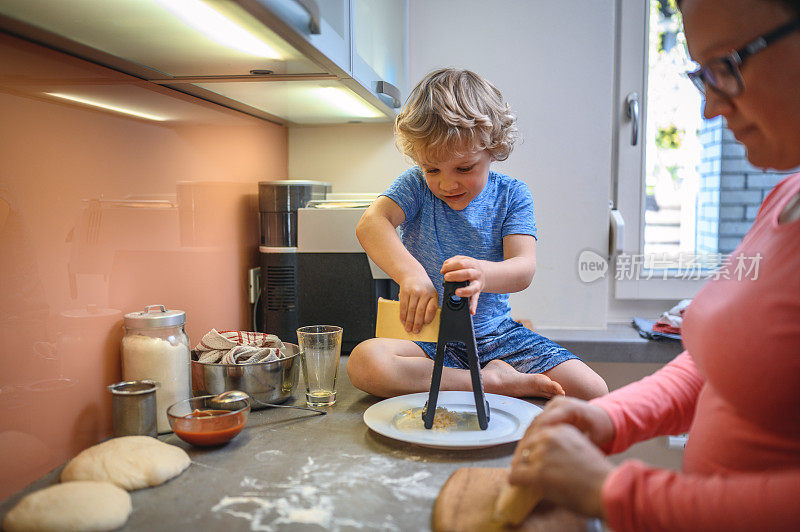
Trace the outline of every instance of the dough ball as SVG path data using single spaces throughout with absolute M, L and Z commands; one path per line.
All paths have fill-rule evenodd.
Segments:
M 109 440 L 91 447 L 81 452 L 66 465 L 61 474 L 61 481 L 90 480 L 110 482 L 129 491 L 159 485 L 178 475 L 190 465 L 190 458 L 185 451 L 175 446 L 167 444 L 149 436 L 126 436 Z
M 54 485 L 26 496 L 3 519 L 3 530 L 7 532 L 30 531 L 44 532 L 57 531 L 109 531 L 119 528 L 127 521 L 132 509 L 130 495 L 124 490 L 107 482 L 78 481 Z

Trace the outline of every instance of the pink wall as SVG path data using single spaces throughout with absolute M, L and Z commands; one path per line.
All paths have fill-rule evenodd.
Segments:
M 287 129 L 262 121 L 0 33 L 0 196 L 0 457 L 0 499 L 8 496 L 77 452 L 111 434 L 111 400 L 105 386 L 120 379 L 120 347 L 122 315 L 155 303 L 187 312 L 187 332 L 193 344 L 209 329 L 249 328 L 246 270 L 257 265 L 257 181 L 287 177 Z M 169 120 L 158 122 L 97 109 L 47 96 L 48 92 L 66 93 L 166 116 Z

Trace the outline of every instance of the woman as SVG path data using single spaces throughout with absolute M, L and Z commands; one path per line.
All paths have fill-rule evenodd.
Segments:
M 651 530 L 800 530 L 800 272 L 800 173 L 781 181 L 763 203 L 753 226 L 732 257 L 761 257 L 758 274 L 744 277 L 732 275 L 735 259 L 726 273 L 704 286 L 686 312 L 683 331 L 685 351 L 656 374 L 588 403 L 570 398 L 555 398 L 531 425 L 512 459 L 511 483 L 541 486 L 549 499 L 589 516 L 603 517 L 616 532 Z M 681 7 L 690 54 L 702 67 L 690 76 L 706 95 L 705 117 L 724 116 L 737 139 L 746 145 L 749 160 L 756 165 L 786 170 L 800 165 L 800 0 L 682 0 Z M 630 460 L 615 468 L 602 454 L 620 452 L 632 444 L 659 435 L 689 432 L 682 472 L 661 470 Z

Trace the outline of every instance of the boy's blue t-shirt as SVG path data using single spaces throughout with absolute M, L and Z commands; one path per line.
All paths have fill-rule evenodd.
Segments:
M 443 262 L 457 254 L 483 260 L 498 262 L 504 260 L 502 239 L 507 235 L 518 234 L 537 236 L 532 195 L 526 184 L 505 175 L 490 171 L 486 185 L 479 195 L 460 211 L 454 210 L 430 191 L 420 168 L 414 167 L 400 175 L 383 194 L 398 204 L 405 214 L 405 221 L 399 226 L 401 240 L 410 253 L 422 264 L 439 293 L 439 304 L 442 304 L 443 276 L 440 272 Z M 473 321 L 476 336 L 483 336 L 495 330 L 502 322 L 510 318 L 509 294 L 499 294 L 482 292 L 479 297 L 477 311 Z

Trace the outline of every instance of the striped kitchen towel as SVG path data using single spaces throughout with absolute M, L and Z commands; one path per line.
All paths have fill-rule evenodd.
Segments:
M 205 334 L 195 349 L 199 362 L 204 363 L 239 364 L 245 364 L 277 360 L 286 356 L 286 350 L 282 341 L 276 335 L 247 331 L 219 331 L 213 329 Z

